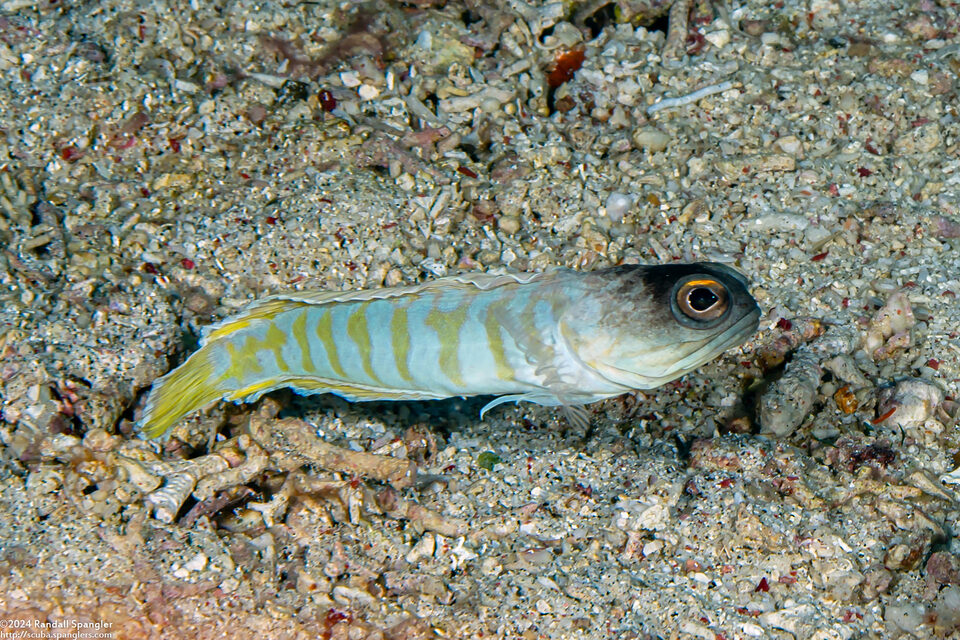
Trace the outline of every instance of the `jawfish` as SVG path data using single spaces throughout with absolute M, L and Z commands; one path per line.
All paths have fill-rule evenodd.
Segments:
M 154 383 L 138 426 L 146 437 L 159 437 L 186 415 L 214 401 L 251 402 L 270 391 L 286 386 L 301 394 L 334 393 L 351 401 L 444 399 L 456 396 L 497 395 L 480 414 L 503 403 L 526 401 L 542 405 L 574 408 L 631 391 L 655 388 L 681 376 L 745 341 L 757 328 L 761 312 L 740 273 L 720 263 L 622 265 L 585 273 L 559 268 L 544 273 L 504 275 L 472 274 L 436 279 L 419 285 L 348 292 L 310 291 L 274 295 L 255 302 L 240 313 L 206 329 L 199 348 L 185 362 Z

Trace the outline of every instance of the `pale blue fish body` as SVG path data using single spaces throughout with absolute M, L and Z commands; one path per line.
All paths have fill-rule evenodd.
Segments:
M 490 336 L 486 328 L 492 316 L 525 314 L 530 330 L 527 339 L 540 337 L 535 319 L 515 288 L 501 287 L 491 290 L 442 289 L 428 294 L 323 305 L 303 305 L 275 315 L 269 324 L 261 323 L 242 330 L 233 336 L 239 343 L 251 337 L 260 342 L 277 344 L 266 336 L 273 327 L 285 336 L 302 336 L 302 340 L 284 340 L 279 355 L 265 348 L 257 350 L 258 371 L 248 369 L 234 382 L 239 389 L 270 379 L 280 383 L 286 376 L 317 377 L 382 392 L 385 397 L 442 398 L 463 395 L 512 393 L 525 384 L 537 385 L 535 371 L 512 335 L 497 322 L 496 336 Z M 540 323 L 544 328 L 555 321 L 549 305 L 540 300 Z M 225 349 L 218 352 L 217 373 L 227 372 L 231 356 Z M 367 394 L 344 389 L 336 392 L 351 400 L 367 400 Z M 444 316 L 450 329 L 439 329 L 433 319 Z M 498 375 L 498 358 L 493 348 L 501 350 L 500 358 L 505 376 Z
M 503 402 L 524 400 L 545 405 L 581 405 L 636 389 L 656 386 L 711 358 L 755 329 L 759 311 L 740 280 L 717 265 L 684 265 L 733 292 L 727 297 L 739 317 L 722 331 L 693 331 L 695 340 L 664 336 L 663 330 L 691 331 L 690 327 L 670 327 L 670 302 L 656 299 L 664 296 L 661 268 L 636 265 L 586 273 L 560 269 L 541 274 L 503 275 L 474 274 L 437 280 L 416 286 L 353 292 L 312 292 L 285 294 L 265 299 L 206 331 L 201 347 L 185 363 L 155 383 L 140 424 L 147 436 L 161 435 L 181 417 L 216 399 L 250 402 L 267 392 L 285 386 L 304 394 L 332 392 L 353 401 L 393 399 L 425 400 L 459 396 L 498 395 L 483 411 Z

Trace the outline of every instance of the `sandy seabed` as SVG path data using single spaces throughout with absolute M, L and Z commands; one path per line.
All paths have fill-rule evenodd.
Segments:
M 800 1 L 432 2 L 64 2 L 0 1 L 0 619 L 0 637 L 259 638 L 919 638 L 960 636 L 960 546 L 958 392 L 960 365 L 960 118 L 957 114 L 960 12 L 953 2 Z M 132 428 L 150 384 L 194 350 L 200 330 L 265 294 L 310 288 L 345 290 L 411 284 L 458 272 L 530 272 L 561 265 L 585 271 L 623 262 L 722 261 L 747 274 L 764 315 L 755 338 L 677 383 L 593 405 L 587 433 L 550 408 L 511 404 L 478 419 L 483 400 L 363 404 L 277 392 L 259 404 L 214 406 L 183 422 L 167 442 L 142 441 Z

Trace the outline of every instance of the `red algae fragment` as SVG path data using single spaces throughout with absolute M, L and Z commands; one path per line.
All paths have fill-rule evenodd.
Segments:
M 550 88 L 556 88 L 568 81 L 572 79 L 575 72 L 581 68 L 585 58 L 585 53 L 583 48 L 578 47 L 568 50 L 559 52 L 556 57 L 547 75 L 548 84 Z
M 703 34 L 698 29 L 690 29 L 686 41 L 686 53 L 691 56 L 699 54 L 704 48 L 706 44 L 706 40 Z
M 878 425 L 880 424 L 892 416 L 896 411 L 897 406 L 894 406 L 889 409 L 872 420 L 871 421 L 871 425 Z
M 324 89 L 319 92 L 318 97 L 319 102 L 324 111 L 331 112 L 337 107 L 337 101 L 333 95 L 329 90 Z
M 70 145 L 60 149 L 59 154 L 62 159 L 67 162 L 75 162 L 84 156 L 84 152 L 74 146 Z

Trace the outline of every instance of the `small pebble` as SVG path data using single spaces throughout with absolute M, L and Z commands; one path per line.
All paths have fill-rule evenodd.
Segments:
M 511 235 L 516 233 L 520 230 L 521 224 L 519 218 L 512 216 L 503 216 L 498 219 L 498 228 L 504 232 Z
M 649 126 L 636 129 L 632 136 L 633 143 L 636 148 L 653 152 L 663 151 L 670 142 L 671 137 L 658 129 Z
M 624 216 L 630 209 L 633 203 L 633 198 L 627 195 L 617 192 L 613 192 L 609 194 L 605 203 L 605 208 L 607 216 L 613 222 L 620 222 Z

